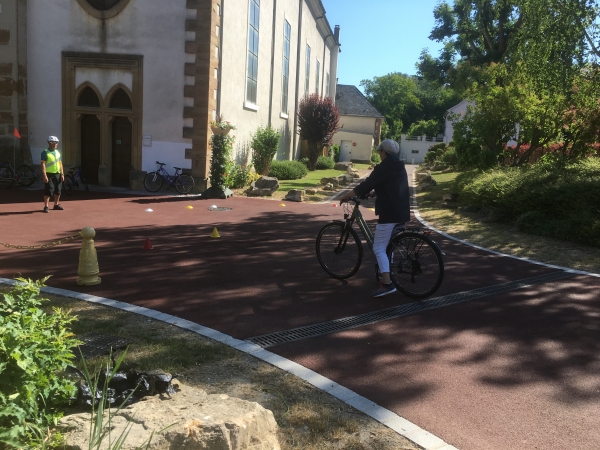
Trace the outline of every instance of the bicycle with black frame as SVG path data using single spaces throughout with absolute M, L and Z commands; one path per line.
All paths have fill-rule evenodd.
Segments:
M 443 280 L 444 272 L 443 253 L 440 248 L 430 237 L 431 231 L 421 227 L 408 227 L 398 225 L 393 232 L 386 250 L 390 265 L 390 278 L 398 290 L 410 297 L 419 299 L 430 296 L 437 291 Z M 336 220 L 324 226 L 317 235 L 316 244 L 317 257 L 322 268 L 331 276 L 337 279 L 345 279 L 355 275 L 361 265 L 363 254 L 362 242 L 352 225 L 356 223 L 372 252 L 374 235 L 363 217 L 359 207 L 362 201 L 357 197 L 350 197 L 344 205 L 344 221 Z M 381 274 L 376 263 L 375 272 L 377 281 L 381 283 Z
M 81 167 L 77 166 L 69 170 L 63 181 L 63 187 L 66 194 L 73 194 L 75 190 L 82 189 L 89 193 L 89 187 L 85 178 Z
M 10 163 L 0 163 L 0 188 L 8 189 L 14 184 L 15 180 L 20 186 L 27 187 L 31 186 L 39 178 L 31 166 L 25 164 L 19 165 L 15 171 Z

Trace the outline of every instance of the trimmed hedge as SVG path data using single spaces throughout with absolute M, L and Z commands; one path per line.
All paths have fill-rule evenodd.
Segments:
M 298 161 L 272 161 L 270 169 L 268 176 L 277 178 L 279 180 L 291 180 L 298 179 L 302 178 L 308 174 L 308 169 L 302 162 Z

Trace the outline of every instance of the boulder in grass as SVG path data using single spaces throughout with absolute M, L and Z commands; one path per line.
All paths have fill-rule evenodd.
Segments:
M 345 162 L 337 162 L 334 167 L 335 170 L 340 170 L 345 171 L 349 168 L 353 167 L 353 166 L 352 162 L 348 161 L 343 161 Z
M 304 201 L 304 190 L 301 190 L 291 189 L 285 197 L 285 199 L 291 201 L 300 202 Z
M 272 412 L 255 403 L 219 394 L 208 395 L 205 391 L 179 385 L 181 391 L 174 396 L 157 395 L 126 407 L 113 415 L 110 432 L 113 444 L 127 426 L 131 427 L 122 449 L 127 450 L 146 448 L 144 444 L 153 432 L 150 448 L 154 450 L 186 449 L 193 450 L 247 450 L 251 449 L 270 450 L 281 450 L 276 436 L 277 425 Z M 90 422 L 90 413 L 79 413 L 63 417 L 59 423 L 59 428 L 65 438 L 65 448 L 71 450 L 87 450 L 89 446 Z M 106 438 L 100 448 L 107 448 L 108 442 Z
M 251 197 L 266 196 L 272 196 L 274 192 L 279 189 L 278 178 L 262 176 L 257 180 L 251 183 L 250 187 L 246 191 L 246 195 Z

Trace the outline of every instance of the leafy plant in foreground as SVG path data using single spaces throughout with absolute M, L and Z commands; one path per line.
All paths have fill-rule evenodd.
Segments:
M 55 424 L 62 415 L 59 409 L 76 391 L 74 384 L 59 374 L 70 364 L 74 357 L 72 350 L 79 343 L 69 329 L 69 324 L 76 319 L 67 312 L 55 307 L 52 314 L 45 313 L 39 306 L 48 299 L 39 298 L 40 289 L 48 278 L 36 281 L 18 278 L 18 283 L 0 300 L 0 444 L 21 448 L 29 442 L 42 440 L 47 426 Z

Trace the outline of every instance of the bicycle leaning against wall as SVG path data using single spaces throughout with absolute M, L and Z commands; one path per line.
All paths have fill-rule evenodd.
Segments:
M 86 180 L 83 174 L 81 167 L 76 167 L 69 170 L 68 174 L 65 177 L 63 184 L 64 189 L 67 194 L 72 194 L 75 190 L 80 188 L 84 190 L 89 192 L 89 188 Z
M 398 290 L 410 297 L 419 299 L 427 297 L 436 292 L 443 280 L 444 272 L 443 253 L 439 247 L 429 236 L 431 232 L 427 228 L 413 227 L 406 227 L 399 225 L 394 230 L 386 251 L 390 264 L 390 278 Z M 331 276 L 337 279 L 346 279 L 356 274 L 362 262 L 363 248 L 361 241 L 353 226 L 356 222 L 372 252 L 374 236 L 359 210 L 360 202 L 359 197 L 351 197 L 344 205 L 344 221 L 336 220 L 324 226 L 317 235 L 316 244 L 317 257 L 323 269 Z M 382 281 L 377 263 L 375 269 L 377 281 Z
M 0 163 L 0 188 L 10 188 L 16 180 L 22 187 L 29 187 L 39 178 L 31 166 L 24 164 L 19 166 L 15 171 L 10 163 Z
M 176 172 L 171 176 L 164 168 L 165 163 L 161 163 L 156 160 L 157 169 L 155 172 L 151 172 L 146 175 L 144 179 L 144 188 L 150 192 L 156 192 L 160 190 L 164 180 L 171 186 L 175 186 L 177 191 L 182 194 L 188 194 L 194 187 L 195 183 L 194 178 L 186 174 L 182 174 L 179 172 L 183 169 L 175 166 Z

